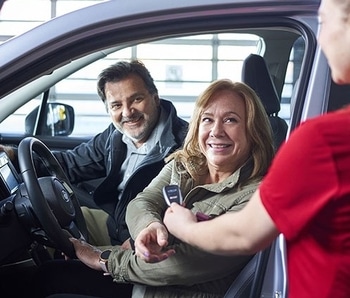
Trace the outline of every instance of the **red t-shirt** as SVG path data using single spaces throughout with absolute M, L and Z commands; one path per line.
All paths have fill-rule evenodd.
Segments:
M 263 204 L 280 232 L 284 234 L 287 243 L 288 275 L 289 298 L 321 298 L 325 297 L 342 298 L 350 298 L 350 107 L 346 109 L 324 115 L 307 121 L 294 131 L 289 139 L 279 150 L 268 173 L 260 186 L 260 193 Z

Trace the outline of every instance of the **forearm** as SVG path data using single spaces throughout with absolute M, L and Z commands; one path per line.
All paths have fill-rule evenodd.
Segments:
M 151 222 L 162 222 L 163 214 L 167 207 L 162 194 L 162 189 L 164 185 L 168 185 L 170 180 L 171 172 L 171 168 L 168 163 L 162 170 L 154 180 L 140 193 L 135 197 L 128 205 L 126 213 L 126 222 L 128 226 L 131 236 L 135 239 L 139 232 L 148 226 Z
M 60 151 L 53 151 L 54 155 L 59 162 L 69 179 L 71 183 L 75 183 L 80 182 L 86 180 L 94 179 L 104 177 L 106 174 L 106 169 L 104 163 L 104 155 L 98 151 L 89 143 L 84 143 L 72 150 Z
M 222 255 L 235 255 L 239 254 L 244 255 L 249 254 L 253 254 L 257 251 L 250 245 L 245 233 L 241 233 L 240 223 L 231 216 L 233 214 L 229 213 L 220 216 L 209 221 L 205 221 L 192 223 L 185 229 L 181 233 L 180 238 L 185 242 L 191 245 L 209 252 Z
M 197 222 L 190 213 L 181 207 L 176 205 L 167 211 L 165 222 L 170 232 L 180 239 L 194 246 L 213 253 L 225 255 L 248 254 L 254 253 L 268 246 L 279 233 L 274 223 L 265 209 L 260 198 L 258 190 L 245 207 L 240 212 L 230 212 L 204 222 Z
M 229 275 L 234 271 L 239 271 L 247 262 L 251 256 L 237 256 L 233 257 L 221 256 L 210 254 L 185 244 L 172 245 L 176 250 L 176 254 L 160 263 L 152 264 L 140 261 L 135 255 L 129 252 L 116 251 L 113 255 L 112 260 L 108 265 L 113 278 L 119 282 L 133 282 L 142 283 L 153 286 L 181 285 L 185 285 L 189 286 L 195 284 L 218 279 Z
M 137 236 L 140 232 L 151 224 L 151 223 L 156 222 L 162 223 L 162 217 L 161 215 L 164 211 L 158 205 L 153 202 L 148 202 L 146 196 L 142 195 L 138 195 L 136 199 L 131 201 L 127 207 L 126 220 L 131 237 L 135 240 Z

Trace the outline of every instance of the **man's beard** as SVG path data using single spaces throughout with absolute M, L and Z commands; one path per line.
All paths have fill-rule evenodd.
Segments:
M 150 134 L 152 129 L 150 121 L 146 121 L 143 114 L 141 113 L 136 113 L 138 114 L 133 114 L 132 117 L 123 117 L 120 123 L 117 128 L 121 133 L 125 135 L 129 138 L 134 142 L 138 142 L 144 140 L 146 140 Z M 124 129 L 123 125 L 128 122 L 136 122 L 138 121 L 144 121 L 141 125 L 137 127 L 137 131 L 132 130 Z

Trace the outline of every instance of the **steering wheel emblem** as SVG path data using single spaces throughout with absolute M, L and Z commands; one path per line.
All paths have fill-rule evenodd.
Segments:
M 66 190 L 62 190 L 61 193 L 63 199 L 67 204 L 70 200 L 69 195 L 67 191 Z

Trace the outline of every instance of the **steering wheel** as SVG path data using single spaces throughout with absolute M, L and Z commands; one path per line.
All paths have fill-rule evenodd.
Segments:
M 46 234 L 42 236 L 42 241 L 52 243 L 54 247 L 60 250 L 66 255 L 71 258 L 75 258 L 75 252 L 74 247 L 68 238 L 73 237 L 79 239 L 87 239 L 87 228 L 80 206 L 79 202 L 74 193 L 71 185 L 65 173 L 57 160 L 45 144 L 39 140 L 33 137 L 27 137 L 20 142 L 18 149 L 18 161 L 22 177 L 33 212 L 42 228 Z M 37 154 L 36 158 L 40 160 L 49 172 L 51 176 L 47 176 L 38 178 L 36 172 L 34 164 L 33 151 Z

